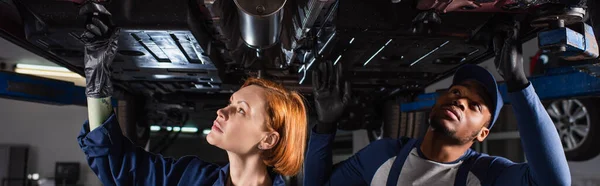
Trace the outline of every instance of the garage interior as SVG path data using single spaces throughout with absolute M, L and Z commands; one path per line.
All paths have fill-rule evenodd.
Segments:
M 0 102 L 0 118 L 4 118 L 2 125 L 5 129 L 0 131 L 0 142 L 3 146 L 4 152 L 11 147 L 22 147 L 27 149 L 27 174 L 38 174 L 40 180 L 54 177 L 56 162 L 79 162 L 80 170 L 78 183 L 82 185 L 101 185 L 96 176 L 88 167 L 75 141 L 81 122 L 87 119 L 87 111 L 85 107 L 79 106 L 67 106 L 47 104 L 2 98 Z M 488 137 L 487 145 L 487 149 L 483 150 L 484 147 L 476 147 L 492 155 L 498 155 L 506 157 L 514 161 L 525 161 L 516 130 L 515 121 L 508 107 L 505 106 L 494 134 Z M 195 155 L 210 161 L 223 163 L 226 161 L 225 152 L 206 143 L 203 133 L 198 132 L 194 134 L 185 134 L 173 141 L 171 147 L 164 152 L 165 156 L 178 157 L 186 155 Z M 339 132 L 337 138 L 334 161 L 338 162 L 345 159 L 355 152 L 367 145 L 370 141 L 366 130 Z M 585 161 L 569 161 L 569 165 L 573 179 L 573 185 L 600 185 L 600 167 L 600 155 Z M 412 112 L 410 113 L 401 113 L 403 118 L 410 121 L 399 121 L 403 124 L 395 128 L 400 134 L 407 136 L 422 135 L 423 126 L 412 120 L 423 120 L 426 113 Z M 2 56 L 16 55 L 27 56 L 27 60 L 35 61 L 36 64 L 54 66 L 55 64 L 31 54 L 3 40 L 2 47 L 9 50 L 2 50 Z M 443 87 L 447 87 L 451 79 L 445 79 L 426 88 L 426 92 L 432 92 Z M 524 56 L 533 56 L 537 50 L 535 40 L 524 44 L 532 47 L 524 47 Z M 494 69 L 493 59 L 480 64 L 488 69 Z M 160 141 L 160 136 L 153 131 L 150 141 Z
M 225 61 L 227 68 L 207 67 L 203 60 L 210 60 L 217 54 L 199 55 L 195 58 L 176 56 L 177 60 L 196 60 L 185 67 L 179 66 L 171 56 L 172 64 L 167 64 L 154 54 L 152 58 L 131 60 L 127 58 L 141 54 L 135 52 L 140 46 L 132 45 L 126 46 L 116 66 L 115 79 L 125 89 L 113 103 L 122 123 L 136 123 L 140 116 L 131 113 L 142 112 L 152 119 L 145 132 L 136 127 L 124 133 L 139 137 L 146 150 L 177 158 L 188 155 L 197 156 L 204 160 L 224 165 L 228 162 L 226 152 L 207 143 L 206 136 L 216 115 L 214 111 L 223 105 L 222 95 L 211 95 L 211 92 L 232 93 L 242 77 L 263 75 L 280 80 L 285 85 L 306 94 L 309 100 L 311 88 L 306 75 L 313 61 L 324 60 L 353 64 L 354 80 L 362 102 L 372 104 L 368 96 L 393 98 L 377 104 L 377 115 L 365 119 L 379 124 L 358 123 L 345 130 L 338 130 L 334 145 L 334 163 L 343 161 L 373 141 L 381 138 L 416 137 L 423 136 L 428 125 L 426 106 L 418 105 L 427 101 L 415 97 L 431 95 L 451 85 L 451 72 L 464 61 L 472 61 L 492 72 L 499 82 L 503 81 L 497 70 L 490 49 L 479 45 L 466 45 L 452 41 L 442 57 L 444 65 L 431 62 L 421 64 L 420 60 L 435 60 L 419 57 L 425 52 L 396 56 L 392 52 L 403 49 L 405 43 L 416 44 L 420 39 L 402 36 L 403 40 L 391 42 L 390 49 L 383 50 L 392 40 L 374 38 L 375 31 L 361 33 L 355 23 L 340 21 L 336 23 L 347 32 L 337 32 L 324 26 L 319 31 L 328 36 L 314 38 L 322 50 L 305 49 L 301 63 L 284 63 L 289 53 L 270 50 L 256 52 L 222 37 L 222 48 L 229 48 L 232 52 Z M 0 80 L 18 77 L 37 78 L 48 86 L 69 88 L 57 93 L 40 87 L 35 93 L 59 98 L 47 100 L 24 96 L 16 96 L 0 91 L 0 126 L 0 175 L 3 185 L 92 185 L 102 185 L 97 177 L 88 166 L 76 139 L 82 123 L 88 119 L 87 106 L 78 100 L 84 100 L 85 79 L 76 64 L 83 54 L 79 50 L 51 51 L 50 54 L 67 53 L 58 59 L 39 54 L 42 47 L 33 50 L 6 38 L 0 38 Z M 585 74 L 584 87 L 566 91 L 570 85 L 560 81 L 550 85 L 542 76 L 550 74 L 541 65 L 565 63 L 556 56 L 541 54 L 535 28 L 525 28 L 532 37 L 524 39 L 523 50 L 525 72 L 531 77 L 542 77 L 538 86 L 561 91 L 557 95 L 540 93 L 554 99 L 542 99 L 548 110 L 557 108 L 572 111 L 566 116 L 549 113 L 555 123 L 564 122 L 564 118 L 579 121 L 586 132 L 580 135 L 575 131 L 569 133 L 576 135 L 563 141 L 574 186 L 600 186 L 600 152 L 597 147 L 600 143 L 599 109 L 600 82 L 596 74 L 598 58 L 573 64 L 589 65 L 574 71 L 574 75 Z M 493 131 L 483 143 L 476 143 L 472 148 L 479 152 L 505 157 L 516 162 L 526 162 L 512 110 L 507 103 L 503 109 Z M 53 34 L 31 32 L 28 40 L 48 40 L 65 37 L 74 30 L 71 26 L 61 25 L 78 19 L 69 13 Z M 317 19 L 329 20 L 330 9 L 341 9 L 344 15 L 350 15 L 359 5 L 375 6 L 358 0 L 352 0 L 356 5 L 350 6 L 326 0 Z M 202 40 L 187 29 L 186 18 L 180 18 L 165 30 L 186 27 L 183 32 L 156 31 L 156 35 L 167 34 L 192 37 Z M 257 64 L 264 61 L 247 59 L 245 55 L 259 55 L 275 62 L 265 70 Z M 450 39 L 428 40 L 428 49 L 446 45 Z M 172 78 L 182 81 L 174 83 L 151 83 L 160 78 Z M 156 28 L 155 23 L 145 22 L 138 25 L 140 30 Z M 283 40 L 276 44 L 276 48 L 290 48 L 292 41 Z M 289 179 L 290 185 L 301 185 L 302 175 Z M 139 95 L 152 96 L 160 103 L 139 99 Z M 464 50 L 474 52 L 456 61 L 456 53 L 465 54 Z M 451 32 L 453 28 L 479 26 L 466 23 L 443 31 Z M 274 67 L 288 64 L 294 73 Z M 65 48 L 81 48 L 80 44 L 66 43 Z M 485 15 L 472 22 L 484 22 L 491 17 Z M 159 122 L 160 116 L 179 120 Z M 175 4 L 164 9 L 176 9 L 186 5 Z M 369 59 L 372 52 L 386 57 Z M 347 47 L 355 41 L 364 48 Z M 379 21 L 368 27 L 384 28 Z M 392 21 L 413 22 L 411 17 Z M 161 94 L 147 91 L 150 87 L 160 90 Z M 35 73 L 40 68 L 54 73 Z M 191 77 L 199 80 L 193 84 L 187 83 Z M 229 72 L 229 80 L 218 75 Z M 411 61 L 418 65 L 412 70 L 404 70 L 413 65 Z M 575 118 L 576 113 L 584 111 L 585 115 Z M 465 19 L 464 14 L 449 19 Z M 394 65 L 385 64 L 411 58 Z M 389 71 L 381 70 L 389 67 L 400 69 Z M 136 6 L 142 6 L 139 1 L 130 1 Z M 409 77 L 395 78 L 405 72 Z M 32 6 L 35 12 L 44 7 Z M 533 59 L 537 69 L 531 69 Z M 54 11 L 61 6 L 48 7 Z M 135 70 L 132 64 L 143 68 Z M 323 51 L 331 55 L 320 56 Z M 37 1 L 25 0 L 24 4 Z M 600 27 L 596 21 L 594 30 Z M 130 27 L 130 35 L 136 35 Z M 327 44 L 333 38 L 335 44 Z M 316 120 L 312 114 L 309 121 Z M 233 33 L 233 37 L 244 37 Z M 353 33 L 361 36 L 350 37 Z M 126 19 L 116 21 L 126 23 Z

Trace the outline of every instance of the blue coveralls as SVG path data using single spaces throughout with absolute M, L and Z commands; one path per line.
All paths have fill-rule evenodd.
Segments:
M 102 125 L 90 132 L 88 122 L 85 122 L 77 139 L 81 148 L 85 154 L 89 165 L 96 175 L 97 175 L 104 186 L 123 185 L 123 186 L 142 185 L 155 186 L 153 185 L 209 186 L 223 186 L 227 182 L 229 165 L 221 167 L 215 164 L 205 162 L 194 156 L 186 156 L 178 159 L 168 158 L 155 154 L 149 153 L 140 147 L 136 146 L 127 138 L 123 136 L 115 115 L 113 114 Z M 285 186 L 285 181 L 281 175 L 271 172 L 271 176 L 274 186 Z
M 527 88 L 520 91 L 509 93 L 509 98 L 518 122 L 518 127 L 522 145 L 526 155 L 527 163 L 514 163 L 506 158 L 490 156 L 470 150 L 460 159 L 465 161 L 459 169 L 455 179 L 455 185 L 465 185 L 466 173 L 470 171 L 480 180 L 482 185 L 508 186 L 531 185 L 547 186 L 570 185 L 571 179 L 568 166 L 559 136 L 553 123 L 539 99 L 531 83 Z M 419 139 L 400 140 L 396 139 L 384 139 L 373 142 L 348 159 L 340 163 L 333 169 L 332 164 L 332 144 L 335 134 L 319 134 L 313 131 L 310 138 L 305 164 L 304 186 L 334 185 L 336 186 L 369 185 L 379 167 L 391 158 L 396 157 L 394 164 L 390 170 L 387 185 L 395 185 L 408 152 L 413 147 L 420 147 Z M 411 148 L 402 148 L 409 145 Z

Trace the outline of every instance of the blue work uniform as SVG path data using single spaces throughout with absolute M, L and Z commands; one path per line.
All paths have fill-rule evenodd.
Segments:
M 135 185 L 154 185 L 211 186 L 221 186 L 227 184 L 229 165 L 221 166 L 203 161 L 194 156 L 186 156 L 178 159 L 168 158 L 155 154 L 146 151 L 142 148 L 133 144 L 129 139 L 123 136 L 115 115 L 113 114 L 100 126 L 92 131 L 90 131 L 88 121 L 84 124 L 77 139 L 80 146 L 86 156 L 87 161 L 90 167 L 100 180 L 104 186 L 122 185 L 126 186 Z M 270 170 L 270 175 L 273 181 L 273 186 L 284 186 L 285 182 L 282 176 Z
M 313 131 L 310 138 L 305 165 L 304 186 L 341 185 L 345 186 L 358 185 L 425 185 L 429 186 L 442 185 L 486 185 L 503 186 L 536 185 L 542 186 L 571 185 L 571 178 L 567 163 L 559 136 L 553 123 L 539 99 L 531 85 L 520 91 L 508 93 L 517 121 L 522 144 L 528 163 L 515 163 L 505 158 L 485 155 L 469 149 L 459 160 L 448 163 L 440 163 L 427 159 L 419 150 L 421 139 L 402 138 L 398 139 L 384 139 L 373 142 L 346 160 L 332 167 L 332 144 L 335 134 L 319 134 Z

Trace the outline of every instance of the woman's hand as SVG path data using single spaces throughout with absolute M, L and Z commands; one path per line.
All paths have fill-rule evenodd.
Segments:
M 87 16 L 87 20 L 85 26 L 86 30 L 81 37 L 85 44 L 85 55 L 84 59 L 86 82 L 86 96 L 92 98 L 104 98 L 112 96 L 113 89 L 111 81 L 111 75 L 110 66 L 116 54 L 118 44 L 119 32 L 120 30 L 113 25 L 110 19 L 111 17 L 110 13 L 102 5 L 95 3 L 88 3 L 79 10 L 81 15 Z
M 112 108 L 111 99 L 113 92 L 110 67 L 117 51 L 119 34 L 119 29 L 112 24 L 110 13 L 103 5 L 91 2 L 88 2 L 80 8 L 80 15 L 86 16 L 85 31 L 81 37 L 84 44 L 84 48 L 85 54 L 84 59 L 86 83 L 86 88 L 85 92 L 87 97 L 89 123 L 90 131 L 95 129 L 107 120 L 113 112 Z

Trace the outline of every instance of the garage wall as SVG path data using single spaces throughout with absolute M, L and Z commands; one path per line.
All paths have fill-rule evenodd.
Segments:
M 95 175 L 87 165 L 84 155 L 78 145 L 76 138 L 83 122 L 87 119 L 87 111 L 86 107 L 76 106 L 58 106 L 6 99 L 0 98 L 0 143 L 5 144 L 22 144 L 30 146 L 29 163 L 29 172 L 34 173 L 39 173 L 41 178 L 50 177 L 54 176 L 55 161 L 72 161 L 80 162 L 81 166 L 80 183 L 89 186 L 101 185 Z

